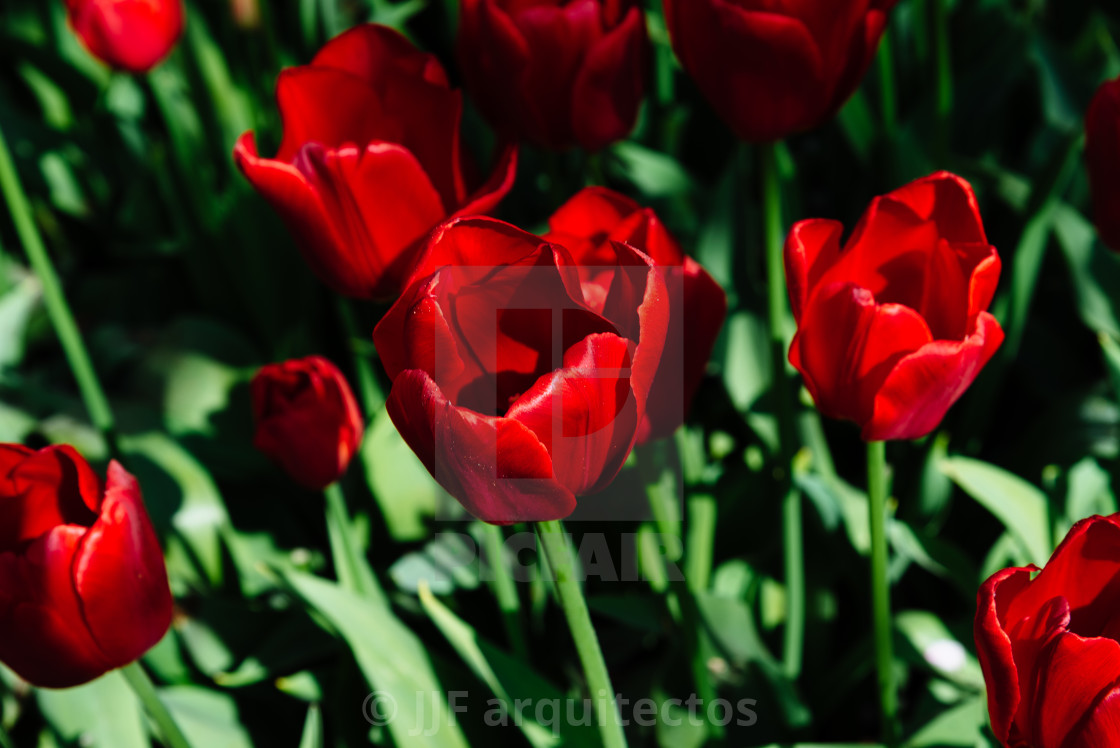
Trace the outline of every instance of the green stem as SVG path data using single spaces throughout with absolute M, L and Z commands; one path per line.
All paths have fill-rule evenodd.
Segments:
M 687 516 L 684 564 L 684 574 L 690 588 L 695 591 L 703 591 L 708 588 L 712 569 L 718 508 L 714 497 L 709 493 L 698 490 L 704 478 L 706 451 L 703 435 L 686 428 L 677 429 L 675 438 L 685 485 L 689 487 L 686 492 L 686 510 Z
M 111 455 L 119 456 L 114 417 L 107 398 L 100 384 L 73 314 L 66 300 L 61 283 L 35 223 L 31 208 L 23 189 L 7 143 L 0 131 L 0 191 L 11 212 L 17 235 L 42 286 L 44 302 L 51 321 L 78 386 L 92 423 L 105 439 Z
M 795 679 L 801 671 L 803 651 L 805 619 L 805 582 L 801 498 L 792 483 L 792 460 L 796 438 L 792 397 L 785 369 L 786 345 L 784 330 L 788 312 L 787 292 L 783 262 L 783 243 L 784 237 L 781 206 L 781 189 L 774 145 L 766 145 L 762 151 L 762 182 L 768 287 L 768 305 L 773 383 L 779 432 L 778 464 L 774 474 L 782 494 L 783 547 L 788 606 L 784 637 L 783 660 L 788 678 Z
M 156 724 L 163 742 L 169 748 L 190 748 L 190 744 L 159 697 L 151 680 L 138 660 L 120 669 L 123 675 L 151 718 Z
M 583 667 L 591 697 L 596 711 L 598 725 L 604 748 L 626 748 L 627 744 L 619 712 L 615 693 L 579 582 L 576 577 L 571 548 L 560 520 L 536 522 L 536 529 L 550 565 L 560 602 L 571 632 Z
M 870 505 L 871 573 L 875 645 L 883 739 L 887 746 L 897 745 L 899 737 L 899 727 L 897 719 L 897 697 L 893 672 L 892 631 L 890 607 L 890 593 L 887 567 L 888 557 L 886 533 L 887 501 L 885 441 L 867 443 L 867 477 Z
M 638 448 L 637 457 L 645 475 L 647 496 L 666 556 L 666 560 L 674 564 L 680 563 L 683 553 L 680 510 L 674 471 L 670 468 L 664 443 L 656 443 Z M 689 578 L 671 574 L 666 570 L 671 589 L 667 601 L 684 634 L 686 648 L 698 696 L 704 704 L 713 703 L 717 696 L 711 681 L 703 640 L 703 622 Z M 716 738 L 722 738 L 724 734 L 723 726 L 714 721 L 708 724 L 709 733 Z
M 0 724 L 0 748 L 15 748 L 15 744 L 5 728 Z
M 326 502 L 326 520 L 333 561 L 340 584 L 345 588 L 369 598 L 383 600 L 384 594 L 365 558 L 354 545 L 349 514 L 344 496 L 337 481 L 323 489 Z
M 504 545 L 504 537 L 501 527 L 483 522 L 483 540 L 492 575 L 491 587 L 499 606 L 510 645 L 517 658 L 524 662 L 529 662 L 529 655 L 521 625 L 521 610 L 520 600 L 514 580 L 506 563 L 503 551 Z
M 884 31 L 880 44 L 878 55 L 879 81 L 881 104 L 882 129 L 885 140 L 893 141 L 897 125 L 897 114 L 896 91 L 894 61 L 892 39 L 889 25 Z

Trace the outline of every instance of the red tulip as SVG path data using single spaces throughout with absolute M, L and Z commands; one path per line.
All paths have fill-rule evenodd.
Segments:
M 110 463 L 104 488 L 86 461 L 67 445 L 36 450 L 4 443 L 0 447 L 0 660 L 32 685 L 56 688 L 76 686 L 136 660 L 163 637 L 171 623 L 172 603 L 163 555 L 143 504 L 137 480 L 114 461 Z
M 111 67 L 136 73 L 147 72 L 167 56 L 181 35 L 184 19 L 182 0 L 66 0 L 70 25 L 90 53 Z
M 1105 518 L 1097 516 L 1076 523 L 1040 573 L 1036 566 L 999 570 L 979 589 L 974 634 L 988 693 L 988 706 L 993 734 L 1007 748 L 1111 748 L 1120 744 L 1120 701 L 1116 685 L 1120 680 L 1120 615 L 1115 602 L 1120 583 L 1120 514 Z
M 1091 191 L 1094 221 L 1103 242 L 1114 250 L 1120 251 L 1120 77 L 1100 86 L 1090 104 L 1086 118 L 1086 161 Z
M 586 296 L 569 251 L 497 220 L 475 218 L 452 220 L 428 237 L 424 258 L 408 289 L 375 328 L 374 341 L 393 384 L 386 409 L 402 436 L 434 476 L 473 516 L 496 524 L 564 518 L 575 509 L 576 497 L 601 490 L 614 478 L 635 443 L 651 384 L 659 363 L 669 315 L 664 282 L 651 259 L 628 245 L 613 242 L 615 278 L 606 297 L 592 301 Z
M 897 0 L 800 0 L 796 2 L 768 0 L 664 0 L 664 14 L 675 52 L 710 103 L 741 140 L 756 142 L 772 141 L 816 127 L 837 111 L 857 88 L 876 51 L 889 12 Z
M 638 0 L 462 0 L 457 53 L 466 84 L 480 108 L 495 126 L 549 148 L 562 148 L 577 144 L 594 151 L 626 136 L 633 127 L 644 92 L 649 48 L 644 17 Z
M 975 197 L 967 181 L 943 171 L 919 180 L 873 201 L 841 251 L 841 223 L 820 219 L 801 221 L 793 227 L 786 244 L 785 261 L 790 299 L 798 327 L 789 355 L 823 414 L 858 422 L 865 441 L 918 438 L 932 431 L 994 353 L 1004 338 L 999 324 L 986 310 L 995 291 L 1000 270 L 999 256 L 985 237 Z
M 339 479 L 345 472 L 361 441 L 364 431 L 363 418 L 350 388 L 341 372 L 327 359 L 317 356 L 266 365 L 259 370 L 251 382 L 251 397 L 256 426 L 254 446 L 283 468 L 298 483 L 311 490 L 320 490 Z
M 609 293 L 617 262 L 613 242 L 626 243 L 644 252 L 662 269 L 670 303 L 670 324 L 660 365 L 652 387 L 638 439 L 639 443 L 668 436 L 679 427 L 704 375 L 708 360 L 726 314 L 726 294 L 699 263 L 684 254 L 679 245 L 651 209 L 642 207 L 628 197 L 602 187 L 589 187 L 578 193 L 553 214 L 549 221 L 550 232 L 543 238 L 568 248 L 579 268 L 586 296 L 595 310 L 602 313 L 602 304 Z
M 338 292 L 352 297 L 388 299 L 396 295 L 415 261 L 418 240 L 447 216 L 484 213 L 494 208 L 513 183 L 517 149 L 504 148 L 493 175 L 479 187 L 460 143 L 461 93 L 449 87 L 445 72 L 435 57 L 419 51 L 401 35 L 387 27 L 369 24 L 355 28 L 330 41 L 308 65 L 282 71 L 277 84 L 277 97 L 285 133 L 275 159 L 259 158 L 252 133 L 241 136 L 234 153 L 238 166 L 283 218 L 315 273 Z

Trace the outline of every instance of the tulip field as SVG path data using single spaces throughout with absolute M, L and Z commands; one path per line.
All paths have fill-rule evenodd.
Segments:
M 1120 744 L 1120 340 L 1120 5 L 1097 0 L 4 0 L 0 5 L 0 748 L 301 748 L 523 746 L 534 748 L 1117 748 Z

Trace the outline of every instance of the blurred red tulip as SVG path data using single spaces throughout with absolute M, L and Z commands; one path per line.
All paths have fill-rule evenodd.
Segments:
M 626 136 L 633 127 L 644 92 L 649 52 L 644 15 L 637 0 L 462 0 L 457 53 L 466 84 L 476 102 L 495 127 L 552 149 L 576 145 L 594 151 Z
M 628 197 L 603 187 L 588 187 L 577 194 L 552 215 L 545 239 L 562 245 L 570 251 L 579 269 L 585 295 L 593 309 L 602 313 L 602 305 L 609 294 L 617 263 L 613 241 L 628 244 L 644 252 L 662 269 L 670 306 L 670 322 L 661 362 L 650 393 L 638 439 L 639 443 L 669 436 L 680 426 L 703 377 L 713 347 L 726 315 L 726 294 L 697 261 L 686 255 L 652 209 L 642 207 Z
M 1120 702 L 1116 686 L 1120 678 L 1120 622 L 1115 595 L 1120 586 L 1120 515 L 1082 519 L 1069 532 L 1040 573 L 1036 567 L 1008 568 L 996 573 L 983 584 L 978 595 L 974 634 L 987 689 L 989 713 L 993 734 L 1005 748 L 1111 748 L 1120 744 Z
M 996 319 L 986 311 L 996 288 L 1001 264 L 995 249 L 987 242 L 973 190 L 963 179 L 942 171 L 874 199 L 841 251 L 841 223 L 817 218 L 796 223 L 787 240 L 785 258 L 790 301 L 799 326 L 789 356 L 824 415 L 856 421 L 866 441 L 919 438 L 933 430 L 1001 344 L 1004 335 Z
M 816 127 L 838 110 L 857 88 L 877 49 L 893 0 L 664 0 L 664 11 L 674 50 L 709 102 L 740 139 L 753 142 L 771 142 Z
M 298 483 L 311 490 L 320 490 L 339 479 L 345 472 L 362 439 L 364 428 L 362 416 L 351 390 L 341 372 L 327 359 L 317 356 L 266 365 L 257 372 L 251 383 L 252 404 L 256 425 L 254 445 L 282 468 Z
M 172 603 L 163 555 L 143 504 L 137 480 L 114 461 L 110 463 L 104 488 L 86 461 L 69 446 L 54 446 L 37 451 L 18 445 L 0 443 L 0 659 L 29 683 L 42 687 L 61 688 L 76 686 L 136 660 L 163 637 L 171 623 Z
M 417 50 L 407 39 L 388 27 L 369 24 L 350 30 L 329 42 L 309 65 L 282 71 L 276 88 L 285 134 L 275 159 L 259 158 L 252 133 L 243 134 L 235 149 L 235 161 L 252 184 L 270 202 L 284 220 L 315 273 L 337 292 L 357 298 L 389 299 L 398 294 L 415 261 L 417 242 L 447 216 L 484 213 L 494 208 L 512 185 L 516 162 L 516 147 L 505 148 L 489 181 L 479 187 L 460 142 L 461 94 L 450 88 L 444 70 L 435 57 Z
M 603 489 L 614 478 L 635 443 L 652 381 L 660 361 L 669 315 L 664 283 L 652 260 L 630 246 L 613 242 L 603 251 L 614 253 L 614 280 L 605 298 L 588 301 L 569 251 L 497 220 L 470 217 L 449 222 L 429 236 L 422 261 L 410 287 L 375 328 L 374 341 L 393 384 L 386 409 L 403 437 L 433 475 L 473 516 L 497 524 L 564 518 L 574 510 L 577 497 Z
M 1094 221 L 1102 241 L 1112 249 L 1120 251 L 1120 78 L 1101 84 L 1092 100 L 1087 113 L 1085 127 L 1086 131 L 1085 154 L 1091 192 Z
M 145 73 L 167 56 L 181 35 L 184 19 L 182 0 L 66 0 L 70 24 L 90 53 L 111 67 L 136 73 Z

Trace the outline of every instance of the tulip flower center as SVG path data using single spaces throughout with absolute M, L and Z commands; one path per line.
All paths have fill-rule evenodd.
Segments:
M 589 335 L 604 332 L 618 333 L 608 321 L 571 300 L 554 267 L 508 266 L 490 272 L 479 268 L 443 268 L 441 284 L 455 287 L 438 302 L 449 328 L 447 337 L 437 334 L 429 372 L 452 403 L 488 416 L 504 416 L 519 398 L 541 378 L 562 367 L 565 353 Z M 470 277 L 470 284 L 458 283 Z

